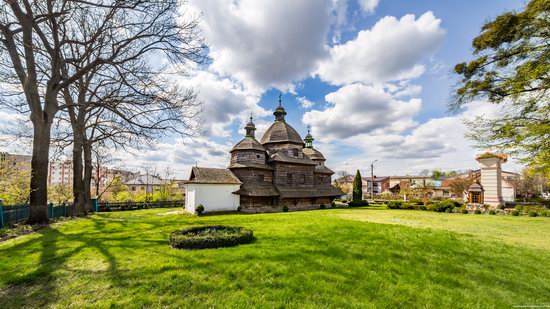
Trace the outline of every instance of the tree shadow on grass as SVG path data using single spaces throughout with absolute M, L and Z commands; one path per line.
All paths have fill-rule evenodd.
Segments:
M 0 304 L 10 304 L 10 307 L 41 307 L 56 303 L 62 296 L 58 291 L 58 285 L 64 283 L 60 279 L 65 276 L 79 276 L 89 274 L 97 270 L 83 270 L 70 267 L 68 262 L 70 258 L 78 254 L 83 250 L 96 250 L 107 263 L 107 268 L 100 271 L 106 273 L 106 277 L 113 283 L 120 275 L 116 256 L 112 254 L 110 249 L 125 248 L 129 251 L 136 248 L 129 245 L 125 247 L 124 243 L 133 237 L 118 237 L 113 235 L 107 230 L 105 221 L 90 218 L 80 220 L 92 220 L 94 228 L 78 234 L 64 234 L 55 227 L 49 227 L 37 232 L 40 236 L 17 244 L 6 249 L 0 257 L 0 263 L 7 265 L 17 265 L 17 260 L 23 259 L 27 254 L 39 254 L 35 267 L 25 274 L 20 274 L 21 269 L 12 269 L 0 267 L 1 282 L 7 286 L 0 290 Z M 163 244 L 168 245 L 168 241 L 140 239 L 138 245 L 147 246 Z M 124 222 L 121 226 L 122 231 L 128 228 Z M 151 229 L 158 228 L 158 224 L 146 228 Z

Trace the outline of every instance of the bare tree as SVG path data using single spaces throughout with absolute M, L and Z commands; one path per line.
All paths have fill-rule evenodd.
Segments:
M 47 221 L 47 172 L 52 123 L 60 110 L 66 109 L 70 116 L 74 135 L 73 151 L 75 175 L 74 189 L 84 187 L 82 156 L 84 152 L 86 113 L 81 113 L 75 109 L 82 105 L 84 92 L 80 89 L 85 83 L 87 76 L 108 68 L 124 77 L 124 65 L 128 63 L 145 62 L 147 57 L 164 57 L 172 63 L 181 64 L 194 57 L 201 59 L 204 49 L 201 43 L 196 43 L 196 21 L 182 22 L 180 14 L 180 0 L 153 1 L 133 0 L 122 1 L 112 0 L 87 1 L 83 0 L 63 0 L 23 1 L 4 0 L 5 4 L 0 9 L 0 76 L 4 81 L 3 90 L 5 99 L 0 103 L 29 114 L 33 129 L 33 154 L 30 202 L 31 206 L 30 223 Z M 152 71 L 141 71 L 152 76 L 161 71 L 161 66 L 151 67 Z M 115 114 L 124 119 L 124 110 L 118 110 Z M 85 197 L 79 194 L 75 201 L 83 201 Z M 74 85 L 78 82 L 79 88 L 75 93 Z M 129 122 L 135 122 L 134 118 L 126 118 Z M 86 192 L 79 189 L 74 192 Z M 149 81 L 144 77 L 143 82 Z

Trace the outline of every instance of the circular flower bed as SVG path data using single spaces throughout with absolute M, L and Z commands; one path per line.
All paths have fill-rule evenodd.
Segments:
M 241 244 L 249 243 L 254 239 L 252 230 L 241 227 L 231 226 L 224 226 L 219 225 L 215 226 L 196 226 L 173 232 L 170 235 L 170 243 L 173 248 L 184 249 L 202 249 L 235 246 Z

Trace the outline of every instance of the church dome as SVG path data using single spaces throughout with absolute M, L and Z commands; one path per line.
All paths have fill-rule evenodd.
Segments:
M 317 150 L 313 148 L 304 148 L 303 151 L 303 153 L 311 159 L 314 160 L 325 160 L 325 158 L 322 153 Z
M 303 144 L 303 140 L 298 132 L 284 121 L 275 121 L 268 129 L 264 134 L 261 140 L 261 144 L 274 143 L 288 142 L 292 143 Z
M 247 136 L 242 140 L 234 146 L 230 152 L 233 152 L 239 150 L 252 150 L 265 151 L 265 148 L 253 137 Z

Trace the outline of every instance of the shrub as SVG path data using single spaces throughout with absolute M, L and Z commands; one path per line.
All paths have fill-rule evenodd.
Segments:
M 489 215 L 495 215 L 496 214 L 495 210 L 490 210 L 489 213 Z
M 445 211 L 445 213 L 452 213 L 452 208 L 447 208 Z
M 348 203 L 349 207 L 355 207 L 368 206 L 369 204 L 367 200 L 361 200 L 357 201 L 351 201 Z
M 242 208 L 240 205 L 237 207 L 237 211 L 240 212 L 241 212 Z
M 416 205 L 413 205 L 409 203 L 402 203 L 401 207 L 400 208 L 402 209 L 411 210 L 418 209 L 416 210 L 420 209 L 420 206 Z
M 331 202 L 331 206 L 332 208 L 336 208 L 337 206 L 335 202 L 333 202 L 335 201 Z
M 284 205 L 282 209 L 283 211 L 284 212 L 288 212 L 289 210 L 288 206 Z
M 482 213 L 481 210 L 477 209 L 474 211 L 474 214 L 481 214 Z
M 462 214 L 468 214 L 468 210 L 465 208 L 464 207 L 461 211 Z
M 326 208 L 325 204 L 321 204 L 320 207 L 320 209 L 325 209 Z
M 455 201 L 451 200 L 443 200 L 436 203 L 432 206 L 433 205 L 429 205 L 429 208 L 432 208 L 433 206 L 433 210 L 437 212 L 447 212 L 447 209 L 451 209 L 451 210 L 456 206 L 460 206 L 455 204 Z
M 500 204 L 500 206 L 499 204 L 497 208 L 501 210 L 504 210 L 505 209 L 505 205 L 504 204 Z
M 534 211 L 530 211 L 528 214 L 529 217 L 537 217 L 538 215 L 538 213 Z
M 250 243 L 254 239 L 252 230 L 241 227 L 227 226 L 217 225 L 219 226 L 204 226 L 192 227 L 177 231 L 171 233 L 169 238 L 172 247 L 180 249 L 200 249 L 224 247 L 234 246 L 241 244 Z
M 513 210 L 511 213 L 512 216 L 519 216 L 520 212 L 517 210 Z
M 404 202 L 402 201 L 389 201 L 387 204 L 387 208 L 392 209 L 400 209 L 402 206 Z
M 196 212 L 199 216 L 200 215 L 204 212 L 205 209 L 203 205 L 201 204 L 199 204 L 196 208 Z
M 544 217 L 548 217 L 549 216 L 549 212 L 547 211 L 543 211 L 542 213 L 541 211 L 541 216 Z

